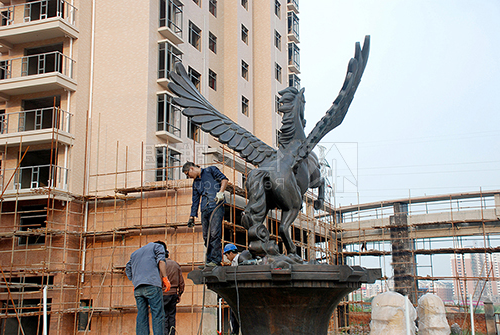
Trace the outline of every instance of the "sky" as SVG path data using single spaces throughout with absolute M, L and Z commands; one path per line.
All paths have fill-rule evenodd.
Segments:
M 327 135 L 320 144 L 325 148 L 326 159 L 332 169 L 331 183 L 335 183 L 335 205 L 345 205 L 429 195 L 500 189 L 500 133 L 498 129 L 500 125 L 500 0 L 424 0 L 414 1 L 392 0 L 304 0 L 299 2 L 300 38 L 300 72 L 301 86 L 305 88 L 307 133 L 314 127 L 335 99 L 343 83 L 349 59 L 353 57 L 355 41 L 363 42 L 365 34 L 371 36 L 370 54 L 367 66 L 350 108 L 342 124 Z

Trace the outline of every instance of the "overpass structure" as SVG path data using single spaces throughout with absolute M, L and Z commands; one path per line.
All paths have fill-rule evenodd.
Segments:
M 343 260 L 355 259 L 357 263 L 365 259 L 391 257 L 391 265 L 392 273 L 386 273 L 384 277 L 394 279 L 394 288 L 401 293 L 409 296 L 414 303 L 418 299 L 419 287 L 418 280 L 430 280 L 434 282 L 441 280 L 453 281 L 455 299 L 465 298 L 472 289 L 478 298 L 491 295 L 498 296 L 500 258 L 496 258 L 496 253 L 500 253 L 500 191 L 471 192 L 401 199 L 341 207 L 334 210 L 335 222 L 340 243 L 339 250 Z M 430 257 L 429 266 L 433 266 L 432 260 L 437 255 L 450 255 L 452 273 L 448 276 L 441 276 L 425 275 L 419 274 L 419 260 L 423 257 Z M 472 261 L 464 261 L 473 257 L 476 264 Z

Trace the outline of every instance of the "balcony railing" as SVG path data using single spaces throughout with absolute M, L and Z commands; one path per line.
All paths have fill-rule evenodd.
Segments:
M 69 133 L 71 114 L 57 107 L 50 107 L 48 108 L 44 108 L 11 113 L 0 115 L 0 134 L 10 134 L 20 132 L 53 128 Z
M 1 26 L 6 26 L 46 19 L 54 17 L 57 17 L 65 21 L 71 25 L 75 25 L 77 8 L 66 1 L 62 0 L 42 0 L 40 1 L 34 1 L 0 8 L 1 20 Z
M 164 131 L 179 137 L 181 136 L 180 121 L 181 111 L 179 107 L 171 102 L 171 98 L 167 97 L 166 101 L 162 100 L 163 96 L 159 96 L 158 111 L 157 131 Z
M 14 178 L 13 186 L 14 190 L 39 188 L 44 187 L 50 187 L 62 189 L 67 189 L 68 168 L 47 164 L 43 165 L 20 167 L 19 168 Z
M 165 131 L 179 137 L 181 136 L 181 129 L 178 127 L 172 124 L 165 121 L 163 122 L 158 122 L 157 132 L 158 131 Z
M 58 72 L 70 78 L 73 78 L 73 69 L 75 61 L 58 51 L 16 58 L 3 61 L 0 61 L 0 80 L 26 76 L 43 74 L 45 73 Z

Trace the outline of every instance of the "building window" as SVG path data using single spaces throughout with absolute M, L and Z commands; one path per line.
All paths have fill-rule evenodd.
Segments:
M 196 5 L 201 6 L 200 1 L 201 0 L 193 0 L 193 1 Z
M 281 51 L 281 36 L 275 29 L 275 47 L 279 50 Z
M 300 70 L 300 50 L 297 45 L 296 43 L 292 42 L 293 43 L 288 43 L 288 65 L 296 67 L 297 70 Z
M 241 28 L 241 37 L 242 41 L 246 43 L 247 45 L 248 43 L 248 30 L 242 23 Z
M 9 79 L 11 76 L 12 65 L 12 61 L 0 61 L 0 79 Z
M 173 99 L 170 95 L 166 94 L 161 94 L 157 96 L 157 131 L 165 131 L 179 137 L 181 136 L 180 123 L 181 117 L 181 111 L 179 106 L 173 103 Z
M 156 148 L 156 158 L 157 162 L 156 167 L 156 181 L 160 181 L 173 180 L 180 179 L 181 173 L 181 166 L 180 153 L 169 148 L 165 146 Z
M 293 34 L 293 35 L 298 41 L 299 37 L 299 20 L 297 16 L 294 12 L 288 12 L 288 34 Z
M 217 17 L 217 0 L 210 0 L 209 3 L 209 12 L 216 17 Z
M 209 48 L 212 52 L 217 53 L 217 37 L 213 34 L 210 31 L 209 34 Z
M 217 74 L 213 71 L 209 69 L 209 87 L 216 91 Z
M 275 64 L 275 79 L 279 82 L 281 83 L 282 81 L 282 69 L 280 65 L 276 63 Z
M 248 9 L 248 0 L 241 0 L 241 4 L 247 11 Z
M 194 124 L 191 120 L 192 119 L 188 118 L 187 127 L 187 137 L 199 143 L 200 143 L 200 137 L 201 139 L 199 127 Z
M 280 113 L 279 108 L 281 105 L 280 101 L 279 103 L 280 98 L 279 96 L 275 96 L 275 112 L 281 115 L 281 111 Z
M 171 44 L 167 42 L 161 42 L 158 46 L 159 51 L 158 78 L 160 79 L 164 78 L 168 78 L 168 73 L 174 70 L 175 64 L 182 61 L 182 52 Z
M 195 47 L 196 49 L 200 50 L 201 46 L 201 30 L 194 24 L 190 21 L 189 24 L 189 43 Z
M 279 18 L 281 18 L 281 4 L 279 0 L 275 0 L 275 15 Z
M 3 110 L 0 110 L 0 134 L 8 133 L 7 132 L 8 128 L 7 127 L 7 119 L 5 113 L 5 109 L 1 109 Z
M 249 114 L 249 101 L 246 97 L 242 96 L 242 113 L 246 116 L 250 115 Z
M 78 312 L 77 319 L 77 327 L 78 331 L 92 330 L 91 329 L 91 324 L 89 316 L 89 312 L 92 306 L 92 300 L 88 299 L 84 299 L 80 300 L 80 307 L 84 309 L 86 311 L 84 312 Z
M 289 81 L 288 86 L 293 87 L 294 87 L 299 90 L 300 90 L 300 78 L 295 74 L 290 74 L 289 77 Z
M 249 66 L 246 62 L 242 60 L 241 70 L 242 76 L 244 79 L 248 80 Z
M 34 244 L 41 244 L 45 243 L 45 236 L 43 232 L 41 232 L 43 228 L 46 228 L 47 212 L 43 205 L 39 205 L 35 206 L 25 206 L 21 207 L 20 216 L 20 231 L 29 232 L 33 232 L 33 235 L 19 237 L 19 245 Z
M 188 69 L 188 75 L 191 81 L 198 90 L 200 90 L 201 74 L 197 72 L 197 71 L 190 67 Z

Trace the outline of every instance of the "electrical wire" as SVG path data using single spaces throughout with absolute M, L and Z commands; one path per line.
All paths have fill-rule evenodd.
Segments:
M 226 201 L 221 201 L 215 208 L 212 212 L 209 219 L 209 222 L 207 234 L 207 238 L 204 244 L 205 246 L 205 254 L 206 252 L 205 261 L 205 265 L 206 265 L 208 258 L 207 252 L 210 239 L 211 235 L 210 233 L 214 214 L 225 202 Z M 201 335 L 202 325 L 205 306 L 205 293 L 206 289 L 205 278 L 206 277 L 202 276 L 203 280 L 203 290 L 202 305 L 202 309 L 201 313 L 200 322 L 197 334 Z
M 237 274 L 238 266 L 236 266 L 235 269 L 235 285 L 237 300 L 237 309 L 238 323 L 241 330 L 241 322 L 240 309 L 239 292 L 237 280 Z

